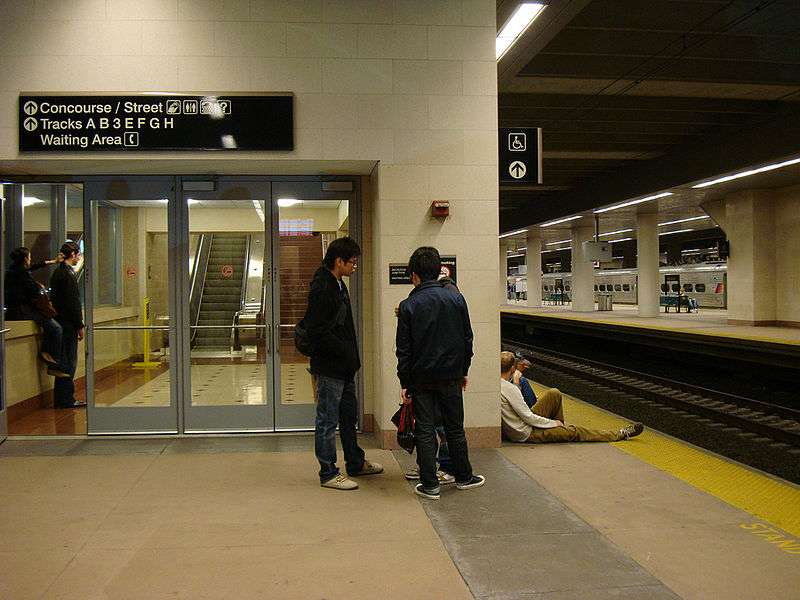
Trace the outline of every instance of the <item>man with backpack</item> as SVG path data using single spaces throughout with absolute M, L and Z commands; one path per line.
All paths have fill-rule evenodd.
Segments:
M 432 247 L 419 247 L 411 256 L 408 267 L 414 287 L 407 299 L 399 304 L 396 349 L 402 402 L 413 402 L 420 483 L 415 486 L 415 493 L 429 499 L 440 499 L 440 482 L 437 477 L 436 459 L 437 445 L 435 428 L 440 414 L 444 427 L 457 488 L 464 491 L 484 485 L 485 477 L 473 474 L 469 460 L 464 425 L 463 389 L 468 385 L 467 377 L 473 353 L 472 348 L 473 337 L 466 301 L 452 283 L 438 281 L 441 270 L 441 260 L 438 250 Z
M 357 267 L 357 260 L 361 252 L 357 243 L 350 236 L 335 239 L 328 247 L 322 265 L 315 273 L 310 286 L 307 311 L 303 320 L 297 327 L 296 342 L 299 350 L 310 355 L 310 370 L 315 380 L 315 398 L 317 405 L 315 425 L 315 453 L 320 465 L 319 477 L 322 487 L 343 490 L 358 489 L 358 484 L 340 472 L 336 464 L 336 428 L 338 423 L 348 476 L 353 477 L 382 473 L 383 468 L 380 464 L 366 460 L 364 451 L 359 447 L 357 440 L 358 407 L 355 384 L 355 375 L 361 365 L 348 289 L 342 278 L 351 276 Z

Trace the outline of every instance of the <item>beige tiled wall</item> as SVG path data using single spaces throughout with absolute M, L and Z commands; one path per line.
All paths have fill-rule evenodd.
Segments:
M 370 354 L 373 366 L 366 374 L 379 427 L 388 428 L 397 390 L 393 345 L 395 325 L 393 309 L 409 290 L 388 285 L 388 263 L 405 261 L 418 244 L 436 244 L 444 254 L 457 254 L 459 281 L 473 313 L 477 355 L 467 402 L 467 426 L 498 430 L 496 358 L 499 350 L 499 319 L 496 308 L 498 210 L 496 65 L 494 60 L 495 0 L 64 0 L 58 2 L 3 0 L 0 12 L 6 21 L 0 55 L 0 161 L 37 158 L 17 156 L 16 99 L 20 91 L 106 92 L 181 91 L 291 91 L 296 96 L 296 151 L 284 153 L 216 154 L 218 161 L 328 161 L 365 160 L 378 162 L 371 175 L 370 252 L 365 261 L 365 292 L 372 297 Z M 450 199 L 452 216 L 443 223 L 429 218 L 427 209 L 433 199 Z M 208 158 L 203 153 L 181 153 L 180 159 Z M 139 159 L 165 158 L 164 154 L 138 154 Z

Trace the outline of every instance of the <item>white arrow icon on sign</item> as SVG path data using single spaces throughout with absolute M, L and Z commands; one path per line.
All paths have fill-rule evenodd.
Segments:
M 509 174 L 515 179 L 520 179 L 526 175 L 527 169 L 524 163 L 520 161 L 513 161 L 509 167 Z
M 32 115 L 36 114 L 38 110 L 38 106 L 36 102 L 32 101 L 29 101 L 24 104 L 24 112 L 28 115 Z
M 32 117 L 28 117 L 24 122 L 23 125 L 26 130 L 30 132 L 35 131 L 38 127 L 38 120 Z

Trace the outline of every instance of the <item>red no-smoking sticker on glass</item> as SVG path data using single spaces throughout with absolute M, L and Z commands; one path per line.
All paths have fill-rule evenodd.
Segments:
M 231 265 L 223 265 L 221 268 L 221 272 L 222 276 L 226 278 L 230 278 L 232 276 L 233 272 L 233 266 Z

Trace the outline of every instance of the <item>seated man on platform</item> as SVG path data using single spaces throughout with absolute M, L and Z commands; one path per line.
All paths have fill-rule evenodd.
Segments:
M 546 390 L 532 407 L 528 407 L 518 386 L 514 384 L 514 379 L 521 381 L 522 377 L 516 369 L 517 358 L 510 352 L 501 352 L 501 402 L 502 432 L 504 439 L 514 442 L 542 443 L 555 442 L 610 442 L 624 440 L 637 436 L 643 431 L 643 424 L 634 423 L 617 430 L 595 430 L 564 423 L 564 417 L 561 392 L 554 388 Z

